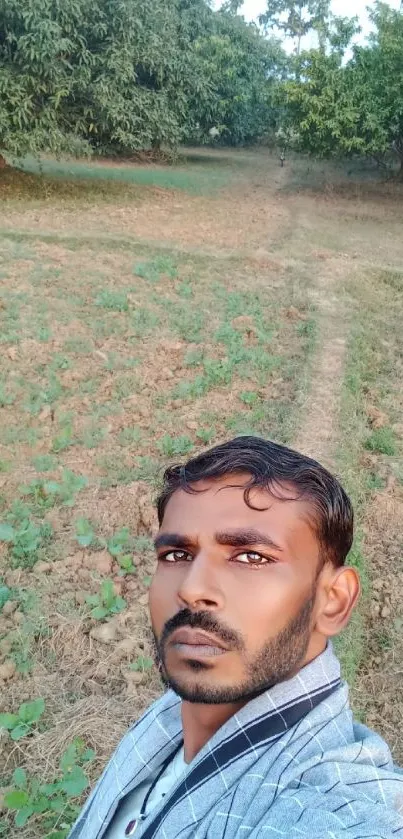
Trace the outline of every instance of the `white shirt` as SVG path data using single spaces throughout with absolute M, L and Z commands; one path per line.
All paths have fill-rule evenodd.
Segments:
M 153 782 L 154 777 L 144 782 L 123 798 L 105 834 L 103 839 L 125 839 L 125 831 L 129 823 L 139 818 L 141 809 L 146 795 Z M 155 809 L 184 773 L 187 767 L 184 757 L 184 748 L 182 747 L 176 754 L 158 780 L 148 799 L 146 810 L 147 817 Z M 132 833 L 133 837 L 136 831 Z

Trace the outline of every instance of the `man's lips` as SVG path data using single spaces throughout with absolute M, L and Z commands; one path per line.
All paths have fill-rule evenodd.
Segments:
M 170 645 L 174 646 L 179 651 L 188 655 L 207 656 L 211 656 L 223 654 L 227 649 L 221 640 L 201 630 L 183 627 L 173 632 L 170 641 Z

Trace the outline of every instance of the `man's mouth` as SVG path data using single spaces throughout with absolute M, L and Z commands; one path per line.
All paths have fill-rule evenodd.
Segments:
M 227 647 L 223 643 L 220 639 L 201 630 L 183 627 L 173 632 L 169 644 L 179 653 L 189 658 L 193 657 L 212 657 L 221 655 L 228 651 Z

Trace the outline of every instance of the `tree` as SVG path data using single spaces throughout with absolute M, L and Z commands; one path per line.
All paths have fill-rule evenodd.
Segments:
M 367 46 L 354 46 L 352 60 L 343 65 L 344 48 L 353 30 L 353 21 L 340 20 L 330 42 L 330 49 L 326 54 L 314 49 L 301 55 L 301 80 L 287 82 L 283 89 L 288 119 L 298 133 L 298 145 L 300 149 L 324 157 L 339 155 L 349 156 L 357 154 L 371 156 L 379 160 L 392 153 L 403 165 L 403 77 L 402 70 L 403 40 L 403 13 L 378 2 L 372 14 L 375 30 Z
M 274 120 L 273 93 L 274 82 L 282 75 L 286 61 L 285 55 L 278 40 L 263 38 L 257 26 L 247 22 L 230 8 L 223 8 L 211 20 L 210 31 L 196 39 L 195 48 L 199 62 L 200 72 L 207 82 L 207 95 L 194 100 L 190 109 L 188 137 L 191 141 L 208 140 L 210 129 L 215 128 L 221 143 L 233 145 L 255 142 L 268 132 Z
M 0 0 L 0 148 L 9 156 L 21 156 L 28 152 L 89 152 L 121 154 L 144 149 L 174 148 L 182 141 L 194 136 L 197 121 L 205 137 L 214 123 L 219 123 L 228 142 L 245 142 L 254 139 L 262 133 L 270 111 L 270 81 L 281 49 L 272 41 L 266 41 L 257 28 L 236 14 L 241 0 L 229 0 L 222 11 L 214 11 L 209 0 Z
M 295 55 L 300 56 L 302 38 L 312 30 L 316 30 L 321 48 L 322 47 L 327 29 L 327 23 L 329 16 L 330 0 L 267 0 L 267 11 L 260 16 L 260 23 L 264 26 L 266 31 L 274 28 L 283 32 L 285 37 L 290 38 L 295 42 Z

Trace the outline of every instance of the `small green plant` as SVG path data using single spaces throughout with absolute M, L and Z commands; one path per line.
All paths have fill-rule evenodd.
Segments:
M 159 325 L 159 317 L 153 312 L 144 308 L 137 308 L 130 317 L 131 333 L 131 338 L 136 341 L 136 339 L 151 333 Z
M 83 517 L 76 519 L 75 526 L 76 539 L 80 547 L 86 548 L 92 546 L 96 541 L 96 535 L 93 526 L 89 520 Z
M 28 497 L 31 505 L 37 512 L 41 512 L 54 506 L 59 503 L 65 506 L 73 506 L 77 493 L 87 485 L 87 478 L 77 475 L 68 469 L 64 469 L 62 473 L 61 480 L 57 481 L 51 480 L 36 479 L 28 485 L 21 488 L 21 494 Z
M 133 563 L 133 559 L 130 554 L 126 554 L 117 557 L 117 561 L 120 567 L 118 574 L 120 576 L 124 576 L 127 574 L 134 574 L 137 570 Z
M 182 281 L 177 288 L 177 292 L 179 296 L 184 299 L 191 299 L 193 294 L 192 284 L 188 281 Z
M 69 370 L 72 366 L 72 361 L 67 356 L 60 353 L 55 353 L 52 358 L 50 365 L 50 369 L 53 371 L 60 370 Z
M 9 548 L 12 567 L 33 567 L 39 558 L 39 551 L 51 538 L 53 534 L 53 529 L 49 522 L 43 522 L 37 525 L 31 518 L 24 518 L 14 525 L 7 522 L 0 523 L 0 540 L 9 543 Z
M 115 558 L 127 553 L 133 548 L 133 540 L 129 528 L 124 527 L 114 533 L 112 537 L 107 542 L 107 548 L 110 554 Z
M 134 427 L 128 427 L 119 432 L 118 437 L 118 441 L 121 446 L 126 446 L 139 443 L 141 439 L 142 433 L 140 428 Z
M 175 438 L 167 434 L 158 442 L 158 447 L 163 454 L 168 457 L 180 456 L 188 453 L 192 451 L 194 447 L 194 445 L 190 438 L 184 435 Z
M 4 804 L 10 810 L 15 812 L 14 820 L 16 827 L 24 827 L 33 815 L 40 819 L 41 826 L 49 839 L 65 839 L 69 833 L 72 826 L 79 812 L 80 807 L 76 800 L 88 786 L 88 778 L 83 768 L 95 757 L 94 750 L 86 748 L 85 743 L 80 738 L 76 738 L 67 748 L 60 760 L 58 776 L 52 783 L 44 783 L 36 777 L 29 777 L 24 769 L 20 767 L 15 769 L 12 777 L 13 788 L 4 795 Z
M 148 656 L 139 655 L 134 662 L 129 664 L 129 669 L 136 672 L 146 672 L 152 669 L 153 665 L 153 659 Z
M 107 434 L 107 430 L 98 426 L 91 424 L 84 431 L 82 437 L 80 441 L 86 448 L 92 449 L 97 447 L 105 438 Z
M 373 430 L 372 432 L 365 442 L 365 448 L 371 451 L 388 455 L 396 455 L 396 439 L 392 428 L 385 426 L 381 428 Z
M 128 296 L 126 291 L 118 291 L 105 289 L 98 294 L 95 300 L 95 305 L 106 309 L 121 312 L 128 311 L 129 307 Z
M 3 607 L 7 601 L 8 602 L 11 598 L 12 594 L 11 590 L 8 586 L 4 584 L 2 580 L 0 578 L 0 612 L 2 611 Z
M 134 275 L 151 282 L 157 282 L 163 276 L 173 279 L 177 277 L 178 273 L 178 268 L 174 261 L 169 256 L 160 256 L 153 260 L 146 262 L 140 262 L 134 265 L 133 271 Z
M 203 347 L 199 347 L 187 351 L 184 358 L 184 366 L 189 367 L 196 367 L 201 365 L 204 359 L 205 351 Z
M 19 707 L 17 713 L 4 713 L 0 714 L 0 727 L 4 728 L 10 732 L 11 739 L 16 741 L 32 733 L 34 727 L 44 713 L 45 707 L 45 703 L 42 697 L 38 699 L 22 703 Z
M 203 428 L 196 431 L 196 436 L 203 444 L 208 445 L 214 438 L 216 434 L 215 430 L 212 428 Z
M 95 620 L 103 620 L 116 614 L 121 612 L 126 606 L 126 601 L 115 593 L 112 580 L 104 580 L 101 584 L 100 590 L 98 594 L 87 596 L 87 604 L 92 607 L 90 614 Z
M 58 379 L 53 371 L 51 371 L 45 384 L 35 383 L 31 383 L 29 387 L 28 392 L 23 404 L 24 409 L 29 413 L 33 415 L 37 415 L 45 405 L 54 405 L 66 390 Z
M 244 391 L 239 394 L 239 397 L 244 404 L 248 406 L 252 406 L 259 401 L 259 394 L 254 391 Z
M 59 432 L 54 438 L 52 444 L 52 452 L 57 454 L 66 449 L 75 443 L 72 424 L 68 423 L 63 426 Z
M 36 471 L 41 472 L 45 472 L 50 471 L 56 468 L 57 462 L 53 456 L 48 454 L 38 455 L 32 459 L 32 464 Z
M 50 339 L 52 335 L 51 331 L 49 327 L 45 325 L 41 325 L 37 330 L 36 334 L 37 340 L 41 341 L 42 342 L 48 342 Z

